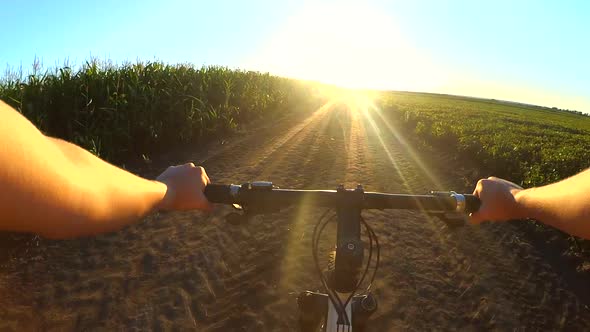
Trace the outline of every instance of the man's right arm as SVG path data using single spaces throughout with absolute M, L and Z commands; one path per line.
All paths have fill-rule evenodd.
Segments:
M 477 213 L 472 214 L 472 222 L 477 223 L 487 220 L 496 221 L 531 218 L 575 236 L 590 239 L 590 169 L 562 181 L 541 187 L 524 189 L 509 181 L 492 177 L 480 180 L 474 192 L 482 201 L 482 206 Z

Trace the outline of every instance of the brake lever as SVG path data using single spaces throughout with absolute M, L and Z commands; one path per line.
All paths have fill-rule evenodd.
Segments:
M 254 214 L 248 209 L 243 205 L 236 204 L 232 204 L 232 207 L 239 212 L 232 212 L 228 213 L 225 217 L 226 222 L 230 224 L 235 226 L 238 225 L 243 224 L 249 221 Z

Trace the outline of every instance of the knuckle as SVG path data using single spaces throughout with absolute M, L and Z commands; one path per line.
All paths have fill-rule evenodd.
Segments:
M 190 168 L 193 174 L 197 175 L 202 177 L 204 173 L 204 171 L 203 167 L 199 166 L 194 166 Z
M 204 176 L 202 175 L 206 172 L 204 172 L 204 168 L 200 166 L 196 166 L 198 167 L 195 167 L 195 171 L 197 175 L 198 174 L 202 176 Z
M 191 162 L 187 163 L 184 165 L 192 168 L 195 168 L 195 164 Z

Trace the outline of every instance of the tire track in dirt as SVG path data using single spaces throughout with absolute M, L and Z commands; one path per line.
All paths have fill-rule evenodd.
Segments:
M 372 171 L 370 165 L 373 165 L 373 156 L 367 145 L 367 131 L 365 121 L 363 121 L 363 116 L 360 111 L 355 108 L 348 108 L 345 120 L 349 123 L 348 137 L 343 156 L 347 158 L 347 165 L 344 184 L 349 188 L 354 188 L 358 183 L 364 186 L 371 185 L 370 180 L 372 176 Z
M 304 119 L 295 125 L 285 126 L 285 120 L 276 126 L 272 132 L 273 136 L 269 137 L 268 133 L 261 133 L 261 135 L 250 135 L 245 138 L 230 144 L 220 152 L 216 151 L 206 154 L 205 158 L 199 157 L 195 157 L 199 164 L 206 166 L 210 165 L 215 166 L 211 174 L 220 177 L 217 181 L 231 177 L 236 177 L 245 181 L 252 181 L 254 175 L 260 175 L 264 171 L 273 170 L 273 164 L 277 162 L 276 159 L 281 158 L 285 155 L 284 149 L 298 147 L 305 134 L 315 129 L 323 123 L 322 119 L 328 115 L 332 105 L 331 103 L 326 103 L 315 111 L 308 117 Z

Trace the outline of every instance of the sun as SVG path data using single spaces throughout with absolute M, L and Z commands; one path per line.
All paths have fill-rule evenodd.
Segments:
M 405 39 L 391 18 L 378 9 L 362 3 L 353 4 L 336 2 L 319 4 L 314 2 L 305 5 L 293 14 L 276 32 L 272 38 L 246 63 L 245 67 L 268 72 L 279 75 L 337 85 L 344 88 L 390 90 L 431 91 L 445 78 L 440 69 L 432 63 L 430 59 L 422 54 Z
M 327 100 L 330 104 L 337 105 L 345 105 L 350 111 L 357 112 L 365 112 L 374 105 L 378 93 L 374 91 L 341 87 L 333 85 L 316 84 L 317 93 Z

